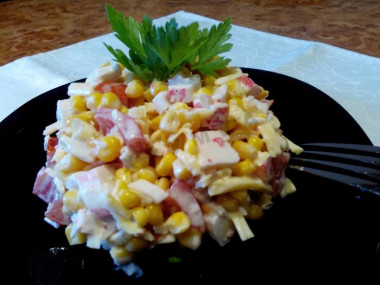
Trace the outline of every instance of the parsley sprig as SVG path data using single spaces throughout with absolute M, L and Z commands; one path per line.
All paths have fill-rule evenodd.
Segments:
M 216 71 L 224 68 L 231 60 L 218 55 L 232 49 L 232 43 L 226 43 L 230 38 L 231 21 L 229 18 L 217 26 L 212 26 L 210 30 L 206 29 L 200 30 L 197 22 L 184 26 L 179 27 L 177 22 L 174 18 L 169 21 L 162 27 L 156 27 L 148 16 L 144 16 L 141 25 L 131 17 L 126 18 L 123 13 L 118 11 L 110 5 L 106 4 L 107 17 L 113 29 L 116 33 L 116 37 L 129 48 L 129 52 L 127 56 L 121 49 L 115 49 L 109 45 L 105 44 L 107 48 L 113 55 L 115 59 L 139 77 L 146 80 L 151 80 L 155 79 L 159 80 L 166 81 L 177 72 L 181 67 L 186 66 L 193 71 L 197 71 L 203 74 L 208 74 L 213 75 Z

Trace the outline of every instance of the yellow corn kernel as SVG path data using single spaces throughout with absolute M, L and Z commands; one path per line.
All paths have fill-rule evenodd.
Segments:
M 260 206 L 264 209 L 266 209 L 270 208 L 273 204 L 272 198 L 273 198 L 271 194 L 267 193 L 261 193 L 261 194 L 257 203 Z
M 153 143 L 158 141 L 162 139 L 161 138 L 162 131 L 158 129 L 159 130 L 154 131 L 150 137 L 151 142 Z
M 144 99 L 148 102 L 152 102 L 153 98 L 154 98 L 149 89 L 145 90 L 147 91 L 144 91 L 143 95 Z
M 59 169 L 64 172 L 72 172 L 82 170 L 87 164 L 88 163 L 84 162 L 78 158 L 71 154 L 68 154 L 64 156 L 64 158 L 59 161 Z
M 138 173 L 136 172 L 132 174 L 132 182 L 136 182 L 135 181 L 139 180 L 138 175 Z
M 182 162 L 181 164 L 175 165 L 177 166 L 173 168 L 174 176 L 179 179 L 184 180 L 188 179 L 192 177 L 192 174 L 186 167 Z
M 149 120 L 153 120 L 157 115 L 157 112 L 150 111 L 146 113 L 146 115 Z
M 172 153 L 166 153 L 156 166 L 155 168 L 156 172 L 159 176 L 168 176 L 171 172 L 173 168 L 172 163 L 177 159 L 175 155 Z
M 148 215 L 146 210 L 142 207 L 136 207 L 131 209 L 131 213 L 134 220 L 139 227 L 144 227 L 148 222 Z
M 234 142 L 232 146 L 238 153 L 240 158 L 243 159 L 253 159 L 255 156 L 257 152 L 256 148 L 249 144 L 245 142 L 238 140 Z
M 144 85 L 141 80 L 135 79 L 130 82 L 129 82 L 125 91 L 125 92 L 129 98 L 137 98 L 143 96 L 145 90 Z
M 259 151 L 263 148 L 264 142 L 259 136 L 253 136 L 248 139 L 248 144 L 252 145 L 255 149 Z
M 198 153 L 198 148 L 196 139 L 189 139 L 191 140 L 187 140 L 184 146 L 184 151 L 190 154 L 195 155 Z
M 122 146 L 120 141 L 117 137 L 109 135 L 106 135 L 102 140 L 98 149 L 97 153 L 97 157 L 103 161 L 108 162 L 112 161 L 118 157 Z
M 193 228 L 189 228 L 188 230 L 176 236 L 178 241 L 180 242 L 180 244 L 186 247 L 194 250 L 198 248 L 200 246 L 202 237 L 202 233 L 200 231 Z
M 186 114 L 183 112 L 179 112 L 178 115 L 179 121 L 180 119 L 180 124 L 182 125 L 188 121 L 186 117 Z
M 223 130 L 226 132 L 233 130 L 238 125 L 236 121 L 233 119 L 227 119 L 224 126 Z
M 188 116 L 188 117 L 190 121 L 192 126 L 191 127 L 193 131 L 197 131 L 201 126 L 202 119 L 200 114 L 198 113 L 193 113 L 192 115 Z
M 146 210 L 148 218 L 148 223 L 154 226 L 157 226 L 163 223 L 164 218 L 162 209 L 160 205 L 156 204 L 150 204 L 146 206 Z
M 89 109 L 93 110 L 99 107 L 102 99 L 102 94 L 97 92 L 92 92 L 86 99 L 86 104 Z
M 161 161 L 162 157 L 163 156 L 157 156 L 159 155 L 155 156 L 154 157 L 154 165 L 156 165 Z
M 155 131 L 159 130 L 159 126 L 162 118 L 162 115 L 159 115 L 157 116 L 150 121 L 150 125 L 151 129 L 153 129 Z
M 259 117 L 266 119 L 267 117 L 268 116 L 264 113 L 259 113 Z
M 168 89 L 168 83 L 166 82 L 154 80 L 151 84 L 150 87 L 150 93 L 154 96 L 155 96 L 161 92 L 163 91 L 167 91 Z
M 86 242 L 87 236 L 84 234 L 79 232 L 73 237 L 71 237 L 71 235 L 73 224 L 69 224 L 65 229 L 65 234 L 68 241 L 70 245 L 73 245 L 82 244 Z
M 247 217 L 250 219 L 256 220 L 260 219 L 263 215 L 263 211 L 262 207 L 258 205 L 255 203 L 251 202 L 248 207 L 247 213 Z
M 183 110 L 188 110 L 191 108 L 185 103 L 181 102 L 177 102 L 175 103 L 171 106 L 172 111 L 173 110 L 178 110 L 185 109 Z
M 102 97 L 100 104 L 101 107 L 119 109 L 122 105 L 120 100 L 116 94 L 112 92 L 105 92 Z
M 229 193 L 233 198 L 241 202 L 247 201 L 247 199 L 249 195 L 247 190 L 239 190 L 237 191 L 233 191 Z
M 126 263 L 132 260 L 133 256 L 133 253 L 127 250 L 125 247 L 121 246 L 114 246 L 116 247 L 112 247 L 110 251 L 110 254 L 115 264 L 121 264 Z
M 165 142 L 166 144 L 168 141 L 168 139 L 170 134 L 166 132 L 161 130 L 160 137 L 161 141 Z
M 202 212 L 205 216 L 206 215 L 210 214 L 213 210 L 210 206 L 211 205 L 206 204 L 202 204 L 201 206 Z
M 165 190 L 168 190 L 170 186 L 170 182 L 168 178 L 164 177 L 162 177 L 156 181 L 155 184 L 161 188 Z
M 99 66 L 103 67 L 110 66 L 111 62 L 110 64 L 110 61 L 106 61 L 101 65 Z
M 182 133 L 183 134 L 181 134 L 176 138 L 172 144 L 172 148 L 175 149 L 179 149 L 183 150 L 186 142 L 187 140 L 187 139 L 186 135 Z
M 119 110 L 121 113 L 128 114 L 129 110 L 127 107 L 122 105 Z
M 73 130 L 72 137 L 77 140 L 83 141 L 87 141 L 87 142 L 91 141 L 96 137 L 98 136 L 98 132 L 94 126 L 96 124 L 90 123 L 88 123 L 82 120 L 75 118 L 74 117 L 71 123 L 71 126 Z
M 131 175 L 131 171 L 128 169 L 124 167 L 117 169 L 115 175 L 117 179 L 123 181 L 127 183 L 125 184 L 128 184 L 132 182 Z
M 79 111 L 86 111 L 87 109 L 86 100 L 84 96 L 76 95 L 70 97 L 70 102 L 73 109 Z
M 128 184 L 130 184 L 125 182 L 126 181 L 121 180 L 117 180 L 117 191 L 119 191 L 123 189 L 128 188 Z M 132 176 L 131 178 L 131 182 L 133 182 L 132 180 Z
M 242 86 L 239 81 L 238 79 L 234 79 L 230 81 L 227 84 L 228 89 L 232 95 L 238 96 L 242 96 L 246 94 L 247 92 Z
M 215 84 L 215 77 L 211 75 L 205 75 L 204 78 L 204 84 L 207 86 L 214 86 Z
M 235 97 L 237 96 L 233 97 L 227 101 L 227 103 L 230 107 L 232 101 L 234 101 L 238 107 L 241 107 L 239 108 L 243 107 L 243 102 L 241 98 L 239 97 Z
M 139 179 L 143 179 L 148 181 L 152 183 L 154 183 L 157 179 L 157 175 L 153 167 L 145 167 L 147 168 L 143 168 L 138 171 L 137 176 Z
M 229 134 L 230 136 L 230 141 L 232 142 L 236 142 L 234 141 L 245 139 L 252 135 L 252 133 L 253 131 L 247 128 L 242 127 L 238 126 Z
M 84 207 L 84 204 L 81 202 L 80 201 L 78 197 L 78 192 L 75 190 L 69 190 L 71 191 L 66 191 L 63 196 L 63 202 L 64 206 L 72 212 L 75 212 Z
M 239 162 L 233 166 L 233 174 L 237 176 L 242 176 L 251 174 L 256 168 L 256 167 L 253 161 L 249 159 L 247 159 L 240 162 Z
M 125 246 L 126 249 L 131 252 L 135 252 L 140 251 L 147 247 L 149 244 L 150 243 L 142 238 L 136 237 L 131 237 L 133 238 L 129 239 Z
M 227 84 L 228 90 L 232 91 L 238 83 L 238 80 L 236 79 L 230 81 L 229 80 Z
M 261 90 L 261 91 L 259 95 L 255 97 L 257 98 L 256 99 L 260 100 L 266 98 L 268 96 L 269 92 L 265 90 L 261 87 L 260 86 Z
M 191 223 L 187 215 L 183 212 L 174 212 L 165 222 L 165 226 L 169 229 L 172 234 L 179 234 L 183 233 L 189 229 L 191 225 Z
M 231 197 L 231 196 L 227 194 L 217 195 L 217 203 L 221 205 L 226 211 L 233 212 L 238 210 L 238 201 Z
M 72 120 L 75 118 L 80 119 L 87 122 L 88 123 L 95 122 L 95 114 L 91 111 L 88 111 L 77 114 L 73 116 L 69 119 L 69 124 L 71 124 Z
M 203 94 L 212 95 L 213 91 L 213 88 L 210 86 L 204 86 L 206 87 L 202 87 L 196 91 L 193 95 L 193 98 L 196 98 L 198 95 Z
M 186 123 L 191 123 L 191 127 L 193 131 L 197 131 L 200 127 L 201 125 L 202 119 L 200 114 L 195 112 L 191 113 L 185 112 L 179 112 L 178 116 L 180 120 L 180 124 L 182 125 Z
M 148 166 L 149 164 L 149 155 L 145 153 L 140 153 L 137 157 L 135 161 L 133 163 L 132 168 L 135 170 L 137 170 Z
M 136 193 L 132 191 L 128 190 L 128 188 L 123 188 L 118 191 L 118 196 L 120 201 L 123 205 L 127 209 L 135 207 L 139 204 L 141 200 L 140 196 Z

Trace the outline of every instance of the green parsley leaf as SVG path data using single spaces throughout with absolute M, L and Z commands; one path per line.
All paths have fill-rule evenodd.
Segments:
M 168 259 L 170 263 L 179 263 L 182 259 L 182 257 L 178 257 L 172 256 L 173 257 L 169 257 Z
M 204 44 L 200 47 L 199 52 L 199 59 L 196 64 L 191 66 L 191 70 L 197 70 L 203 73 L 212 75 L 214 71 L 223 68 L 232 60 L 221 57 L 213 58 L 222 53 L 229 51 L 232 47 L 232 43 L 224 43 L 231 38 L 231 35 L 227 33 L 231 30 L 231 19 L 229 18 L 224 21 L 224 22 L 219 24 L 218 27 L 212 26 L 209 32 L 206 28 L 201 35 L 206 39 Z
M 106 4 L 107 14 L 108 18 L 110 21 L 112 29 L 116 32 L 116 37 L 132 50 L 140 57 L 145 58 L 146 56 L 142 41 L 140 41 L 144 38 L 140 38 L 141 26 L 131 17 L 126 19 L 123 13 L 119 12 L 115 9 L 110 6 L 111 5 Z
M 116 37 L 129 48 L 128 56 L 120 49 L 115 49 L 105 43 L 106 48 L 112 53 L 116 60 L 139 77 L 146 80 L 151 80 L 155 79 L 159 80 L 166 81 L 184 66 L 188 66 L 192 70 L 207 74 L 214 74 L 215 70 L 223 69 L 231 60 L 221 57 L 216 57 L 221 53 L 227 52 L 232 48 L 232 44 L 226 42 L 231 36 L 229 33 L 231 27 L 230 18 L 217 26 L 212 26 L 210 30 L 206 29 L 202 30 L 199 29 L 199 24 L 195 22 L 187 26 L 178 27 L 176 20 L 172 19 L 162 27 L 156 27 L 148 16 L 144 16 L 141 25 L 131 17 L 126 18 L 123 14 L 111 6 L 106 4 L 107 17 L 113 29 L 116 33 Z

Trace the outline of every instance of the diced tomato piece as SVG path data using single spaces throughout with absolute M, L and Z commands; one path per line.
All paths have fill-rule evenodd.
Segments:
M 176 212 L 182 211 L 177 201 L 173 198 L 169 196 L 162 202 L 164 215 L 165 217 L 169 217 L 172 214 Z
M 106 135 L 115 125 L 115 123 L 113 119 L 112 118 L 112 109 L 108 108 L 98 108 L 95 115 L 95 119 L 99 126 L 101 131 L 102 131 L 103 135 Z
M 47 169 L 43 166 L 38 173 L 34 184 L 33 191 L 32 193 L 36 195 L 41 199 L 47 203 L 49 203 L 53 202 L 60 193 L 54 181 L 53 177 L 52 177 L 47 173 Z
M 266 163 L 261 166 L 256 168 L 255 172 L 253 174 L 265 182 L 271 184 L 273 191 L 272 195 L 275 197 L 280 193 L 285 184 L 285 170 L 288 164 L 290 157 L 290 153 L 282 153 L 273 158 L 269 158 Z
M 141 152 L 146 150 L 147 144 L 142 132 L 139 126 L 133 118 L 123 113 L 121 113 L 116 110 L 114 111 L 117 112 L 115 118 L 112 115 L 113 110 L 108 108 L 98 108 L 96 113 L 95 118 L 100 127 L 101 130 L 104 135 L 108 134 L 112 128 L 116 127 L 120 134 L 123 138 L 126 145 L 136 152 Z
M 268 183 L 271 177 L 271 170 L 272 166 L 271 163 L 271 159 L 268 159 L 267 161 L 260 166 L 257 166 L 255 171 L 254 171 L 253 175 L 259 178 L 263 181 Z
M 196 198 L 192 192 L 190 187 L 184 182 L 180 180 L 176 180 L 172 185 L 169 190 L 169 196 L 177 202 L 182 211 L 186 213 L 190 220 L 192 227 L 193 227 L 203 232 L 205 231 L 205 223 L 202 211 L 200 206 Z
M 271 160 L 272 168 L 271 178 L 269 182 L 273 189 L 273 196 L 277 196 L 285 185 L 285 170 L 288 164 L 290 158 L 290 154 L 288 153 L 283 153 L 278 155 Z
M 50 203 L 49 204 L 46 212 L 45 213 L 45 217 L 59 225 L 68 225 L 70 222 L 70 218 L 62 212 L 63 206 L 63 200 L 61 199 L 57 199 Z
M 127 140 L 127 146 L 131 148 L 133 150 L 137 152 L 142 152 L 146 150 L 146 146 L 147 146 L 145 138 L 141 137 L 139 138 L 134 138 Z
M 56 146 L 58 145 L 58 137 L 49 137 L 49 139 L 47 145 L 47 165 L 51 165 L 52 159 L 54 155 L 56 150 Z
M 133 118 L 125 114 L 121 113 L 119 113 L 119 117 L 116 122 L 116 125 L 121 135 L 125 141 L 127 146 L 129 147 L 133 150 L 137 152 L 142 152 L 146 150 L 147 146 L 147 144 L 142 132 L 139 126 Z
M 270 109 L 273 104 L 274 102 L 273 98 L 272 100 L 265 99 L 261 99 L 260 101 L 267 104 Z
M 96 86 L 94 90 L 100 93 L 111 92 L 113 92 L 120 100 L 123 105 L 128 106 L 129 101 L 127 95 L 126 96 L 125 90 L 127 86 L 121 83 L 115 83 L 103 82 Z

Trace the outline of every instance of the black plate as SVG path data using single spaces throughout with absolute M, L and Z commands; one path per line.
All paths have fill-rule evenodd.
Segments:
M 13 284 L 124 284 L 153 282 L 160 284 L 165 282 L 209 281 L 213 284 L 222 281 L 222 285 L 228 280 L 255 283 L 307 284 L 318 281 L 325 283 L 330 281 L 368 283 L 379 284 L 380 198 L 359 193 L 354 190 L 336 183 L 288 170 L 287 174 L 294 182 L 298 189 L 296 193 L 283 199 L 276 200 L 273 208 L 266 212 L 263 219 L 250 225 L 257 237 L 242 243 L 237 236 L 227 245 L 222 248 L 205 236 L 200 249 L 194 252 L 176 245 L 163 245 L 139 254 L 135 261 L 144 270 L 144 275 L 138 279 L 126 276 L 123 272 L 116 270 L 107 252 L 100 250 L 93 250 L 80 246 L 69 247 L 62 229 L 56 230 L 43 221 L 46 205 L 31 193 L 36 174 L 45 161 L 42 132 L 45 126 L 55 121 L 56 100 L 66 98 L 67 84 L 38 96 L 15 111 L 0 124 L 0 148 L 2 161 L 1 184 L 3 249 L 0 255 L 7 266 L 2 266 L 2 278 L 11 278 Z M 289 77 L 271 72 L 249 69 L 245 69 L 255 81 L 270 91 L 270 98 L 276 99 L 272 109 L 281 121 L 284 134 L 296 143 L 315 142 L 323 141 L 370 144 L 368 137 L 348 113 L 328 96 L 310 85 Z M 180 257 L 180 262 L 170 263 L 169 257 Z

